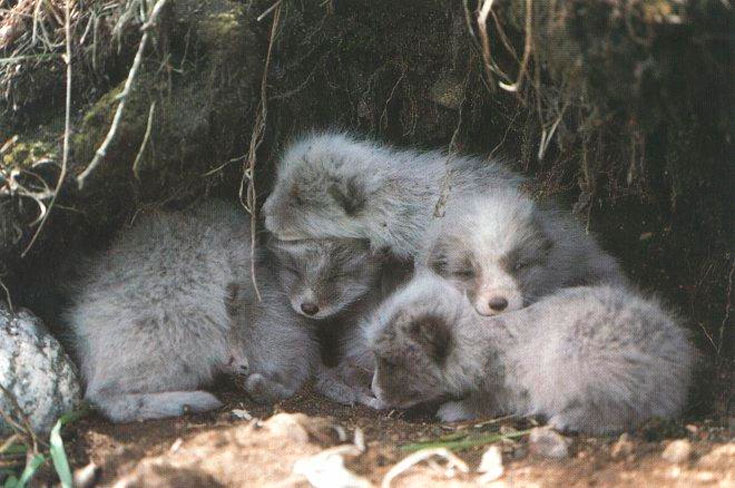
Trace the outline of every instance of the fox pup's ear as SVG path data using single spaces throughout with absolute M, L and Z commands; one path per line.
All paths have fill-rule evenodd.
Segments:
M 353 176 L 341 181 L 332 183 L 328 190 L 329 195 L 342 207 L 347 215 L 352 216 L 360 212 L 365 206 L 367 199 L 367 193 L 363 183 L 359 180 L 357 176 Z
M 448 355 L 450 350 L 451 340 L 451 334 L 450 325 L 442 318 L 431 315 L 425 315 L 412 321 L 409 327 L 409 332 L 412 337 L 436 363 L 442 364 Z
M 446 276 L 448 269 L 449 259 L 447 250 L 442 243 L 437 243 L 431 248 L 425 263 L 426 266 L 440 276 Z
M 538 243 L 538 248 L 544 253 L 549 253 L 554 245 L 553 240 L 549 236 L 545 228 L 544 224 L 544 220 L 538 212 L 535 212 L 533 218 L 533 226 L 536 230 L 535 234 L 535 238 Z

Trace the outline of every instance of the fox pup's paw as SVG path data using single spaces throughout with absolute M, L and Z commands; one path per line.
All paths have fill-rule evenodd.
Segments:
M 467 400 L 462 401 L 455 401 L 447 402 L 441 405 L 436 414 L 439 419 L 444 422 L 457 422 L 474 419 L 476 416 L 469 406 Z
M 294 393 L 277 381 L 270 379 L 259 373 L 254 373 L 249 376 L 245 382 L 245 389 L 249 396 L 255 401 L 259 403 L 266 404 L 274 403 L 289 397 Z

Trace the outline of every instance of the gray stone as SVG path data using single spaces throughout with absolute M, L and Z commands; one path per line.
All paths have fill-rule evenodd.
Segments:
M 27 311 L 10 312 L 3 303 L 0 303 L 0 385 L 11 394 L 24 414 L 28 416 L 31 426 L 36 432 L 44 433 L 50 430 L 60 415 L 79 406 L 81 399 L 81 390 L 76 369 L 56 339 L 51 336 L 38 318 Z M 0 390 L 0 409 L 17 419 L 18 413 L 12 400 L 5 391 Z M 0 418 L 0 436 L 11 432 L 11 427 Z
M 531 452 L 536 455 L 547 458 L 558 459 L 568 458 L 569 454 L 568 446 L 572 441 L 552 429 L 544 427 L 538 427 L 531 430 L 529 438 L 529 447 Z

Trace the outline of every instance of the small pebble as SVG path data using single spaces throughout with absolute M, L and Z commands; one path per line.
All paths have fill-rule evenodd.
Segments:
M 290 438 L 294 442 L 306 444 L 309 440 L 309 432 L 304 428 L 303 423 L 309 418 L 303 414 L 296 414 L 280 413 L 273 416 L 263 423 L 263 427 L 267 429 L 274 434 Z
M 685 462 L 690 459 L 692 452 L 692 448 L 690 442 L 685 439 L 679 439 L 671 442 L 665 449 L 662 454 L 662 458 L 668 462 L 677 464 Z
M 569 448 L 570 440 L 550 428 L 543 428 L 537 427 L 532 430 L 529 437 L 529 446 L 532 453 L 539 456 L 554 459 L 562 459 L 569 457 Z
M 495 445 L 491 445 L 485 452 L 482 457 L 478 471 L 484 474 L 477 480 L 483 483 L 488 483 L 497 480 L 503 475 L 504 471 L 502 455 L 501 449 Z
M 253 419 L 253 417 L 247 410 L 241 409 L 233 409 L 231 412 L 232 416 L 236 418 L 237 419 L 249 421 Z
M 627 458 L 633 454 L 634 449 L 634 445 L 630 438 L 630 435 L 627 433 L 623 433 L 611 448 L 611 457 L 615 460 L 619 460 Z
M 88 465 L 75 471 L 73 477 L 73 486 L 79 488 L 91 488 L 97 485 L 101 474 L 101 468 L 91 461 Z

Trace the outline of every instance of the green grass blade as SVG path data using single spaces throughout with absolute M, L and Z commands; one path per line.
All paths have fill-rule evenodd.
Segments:
M 50 435 L 50 456 L 55 469 L 63 488 L 72 488 L 73 480 L 69 464 L 64 447 L 60 432 L 64 422 L 63 415 L 57 422 L 53 428 Z
M 495 433 L 477 436 L 468 436 L 464 438 L 456 440 L 448 440 L 426 441 L 404 445 L 400 447 L 401 450 L 410 452 L 430 448 L 436 448 L 443 447 L 453 451 L 462 451 L 473 447 L 482 446 L 500 441 L 500 440 L 518 438 L 530 433 L 530 429 L 506 434 Z
M 19 488 L 24 488 L 36 473 L 40 467 L 44 464 L 47 459 L 43 454 L 36 454 L 26 465 L 26 466 L 15 486 Z
M 77 410 L 73 410 L 66 413 L 59 417 L 58 422 L 60 422 L 62 426 L 75 422 L 80 419 L 90 414 L 92 410 L 91 406 L 88 403 L 84 402 Z
M 17 488 L 18 486 L 18 478 L 14 476 L 11 476 L 6 479 L 4 485 L 3 483 L 3 488 Z

